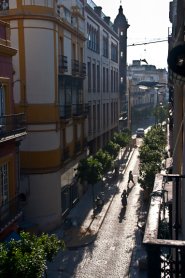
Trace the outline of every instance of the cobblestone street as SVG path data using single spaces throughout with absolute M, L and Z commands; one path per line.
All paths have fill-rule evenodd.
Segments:
M 92 243 L 82 247 L 69 249 L 61 253 L 57 258 L 57 271 L 52 271 L 52 267 L 48 269 L 48 278 L 65 278 L 76 277 L 81 278 L 128 277 L 146 277 L 146 276 L 139 274 L 136 259 L 137 261 L 136 242 L 140 249 L 141 244 L 141 240 L 138 236 L 138 229 L 137 225 L 140 208 L 142 205 L 140 197 L 142 194 L 142 190 L 137 182 L 138 174 L 138 149 L 135 149 L 124 173 L 122 165 L 120 165 L 120 175 L 118 181 L 114 185 L 110 183 L 105 183 L 106 190 L 110 190 L 113 196 L 106 213 L 96 238 Z M 129 187 L 128 203 L 126 211 L 122 208 L 121 199 L 121 194 L 123 189 L 127 189 L 128 174 L 131 169 L 133 173 L 135 184 L 134 186 L 131 181 Z M 93 230 L 93 224 L 91 228 Z

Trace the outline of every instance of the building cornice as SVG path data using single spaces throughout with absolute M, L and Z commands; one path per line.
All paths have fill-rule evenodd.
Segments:
M 36 20 L 34 19 L 41 20 L 45 21 L 43 20 L 51 21 L 60 25 L 66 29 L 71 33 L 78 36 L 80 39 L 85 41 L 86 39 L 85 35 L 77 28 L 75 28 L 66 21 L 62 20 L 62 18 L 58 17 L 51 16 L 47 15 L 25 15 L 27 14 L 23 15 L 23 14 L 21 15 L 8 15 L 4 17 L 1 18 L 5 21 L 18 20 L 25 20 L 27 19 Z

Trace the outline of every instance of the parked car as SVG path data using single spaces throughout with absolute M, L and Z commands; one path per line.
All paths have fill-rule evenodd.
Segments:
M 144 137 L 144 129 L 142 128 L 138 128 L 136 132 L 136 137 L 139 138 L 140 138 Z

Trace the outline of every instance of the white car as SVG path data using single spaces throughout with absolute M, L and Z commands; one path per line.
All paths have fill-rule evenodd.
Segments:
M 136 132 L 136 137 L 139 138 L 140 138 L 144 137 L 144 129 L 142 128 L 138 128 Z

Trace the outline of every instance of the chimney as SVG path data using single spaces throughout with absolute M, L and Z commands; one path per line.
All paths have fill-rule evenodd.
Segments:
M 101 17 L 101 15 L 102 7 L 100 6 L 96 6 L 94 7 L 94 11 L 95 11 L 97 15 Z
M 110 21 L 110 17 L 109 16 L 105 16 L 104 19 L 104 20 L 109 26 Z

